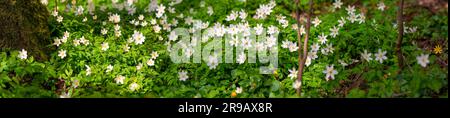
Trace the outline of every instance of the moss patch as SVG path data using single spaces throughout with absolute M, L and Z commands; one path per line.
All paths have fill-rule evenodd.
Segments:
M 0 3 L 0 49 L 4 51 L 5 50 L 15 50 L 26 49 L 30 55 L 34 57 L 39 60 L 47 60 L 49 56 L 45 53 L 48 52 L 47 45 L 51 43 L 50 38 L 50 32 L 48 26 L 48 19 L 50 15 L 45 5 L 43 5 L 37 0 L 1 0 Z

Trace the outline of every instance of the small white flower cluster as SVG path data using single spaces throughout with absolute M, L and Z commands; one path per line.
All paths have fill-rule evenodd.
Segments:
M 415 33 L 417 30 L 417 26 L 413 27 L 404 26 L 407 24 L 404 22 L 403 23 L 404 28 L 403 31 L 404 29 L 404 34 Z M 393 23 L 393 27 L 396 28 L 398 28 L 398 24 L 397 23 Z
M 155 33 L 159 33 L 163 30 L 168 31 L 166 32 L 170 32 L 171 30 L 171 26 L 176 26 L 178 23 L 179 22 L 175 19 L 173 19 L 171 23 L 168 22 L 167 17 L 168 16 L 163 15 L 165 16 L 162 16 L 159 20 L 159 24 L 157 24 L 157 20 L 156 19 L 152 19 L 150 20 L 150 24 L 151 24 L 154 26 L 152 27 Z
M 103 28 L 102 27 L 101 34 L 103 35 L 107 35 L 108 31 L 107 29 Z
M 417 27 L 404 27 L 404 32 L 405 34 L 414 33 L 417 31 Z
M 288 70 L 290 74 L 287 76 L 291 79 L 296 79 L 298 74 L 298 72 L 296 68 L 294 66 L 293 68 Z
M 191 57 L 194 51 L 192 46 L 195 46 L 197 41 L 200 40 L 204 43 L 208 41 L 212 37 L 222 37 L 226 34 L 230 34 L 233 39 L 227 42 L 232 46 L 241 47 L 246 50 L 252 48 L 254 45 L 257 50 L 262 50 L 276 46 L 277 40 L 276 34 L 280 33 L 278 27 L 274 26 L 268 26 L 268 35 L 267 40 L 255 43 L 255 41 L 249 37 L 251 34 L 251 28 L 246 20 L 248 15 L 243 9 L 238 11 L 233 11 L 226 17 L 225 21 L 234 21 L 238 19 L 241 19 L 239 23 L 226 26 L 219 23 L 215 23 L 211 28 L 207 29 L 208 34 L 201 37 L 192 37 L 191 44 L 189 45 L 182 45 L 185 53 L 185 57 Z M 187 16 L 185 19 L 183 14 L 179 14 L 176 18 L 184 18 L 184 23 L 190 27 L 188 32 L 192 33 L 208 28 L 210 23 L 207 20 L 206 22 L 201 20 L 194 19 L 190 16 Z M 275 7 L 275 2 L 271 1 L 270 3 L 265 5 L 261 5 L 259 10 L 259 15 L 255 15 L 255 19 L 263 19 L 269 15 L 272 11 L 273 7 Z M 218 55 L 215 54 L 208 57 L 207 64 L 210 69 L 215 69 L 219 63 Z M 172 24 L 164 25 L 166 21 L 166 17 L 160 13 L 156 16 L 161 18 L 160 23 L 170 31 L 170 25 L 174 26 L 178 23 L 176 19 L 172 20 Z M 170 41 L 177 41 L 179 36 L 174 32 L 170 32 L 168 36 L 169 41 L 165 43 L 170 47 L 171 47 Z M 282 26 L 284 28 L 288 26 L 288 21 L 285 16 L 279 15 L 277 18 L 278 21 Z M 240 64 L 244 64 L 247 58 L 245 53 L 239 53 L 236 61 Z M 254 27 L 257 35 L 262 35 L 264 28 L 261 23 Z M 161 27 L 158 26 L 156 20 L 151 20 L 150 23 L 155 26 L 153 28 L 156 33 L 158 33 L 161 31 Z M 159 5 L 155 10 L 158 12 L 164 12 L 165 6 Z M 210 5 L 207 12 L 210 16 L 213 14 L 213 9 Z M 292 44 L 289 48 L 293 51 L 298 49 L 297 45 Z M 243 34 L 243 37 L 238 36 L 237 34 Z M 189 13 L 194 13 L 192 8 Z M 169 53 L 171 48 L 168 48 Z
M 387 52 L 386 51 L 382 51 L 380 48 L 378 51 L 379 52 L 375 54 L 375 60 L 380 62 L 381 63 L 388 58 L 385 56 Z M 361 57 L 362 59 L 367 61 L 368 62 L 372 60 L 373 60 L 371 56 L 372 56 L 372 53 L 368 53 L 367 50 L 364 50 L 364 53 L 361 53 Z
M 40 0 L 41 4 L 46 5 L 48 5 L 48 0 Z
M 58 11 L 54 10 L 52 10 L 51 15 L 55 17 L 59 16 L 58 15 Z
M 295 89 L 299 89 L 301 86 L 301 81 L 297 80 L 293 83 L 293 88 Z
M 170 32 L 170 34 L 168 36 L 169 41 L 174 41 L 178 40 L 178 34 L 177 36 L 176 32 Z
M 180 81 L 185 81 L 189 78 L 186 71 L 182 70 L 184 71 L 178 72 L 178 73 L 179 77 L 178 75 Z
M 151 1 L 147 7 L 145 11 L 145 12 L 149 13 L 155 11 L 157 9 L 158 5 L 158 3 L 157 5 L 158 0 L 151 0 Z
M 342 0 L 335 0 L 335 2 L 333 4 L 334 9 L 338 9 L 342 7 L 341 6 L 344 4 L 340 1 Z
M 121 28 L 117 23 L 114 27 L 114 36 L 118 38 L 122 35 L 121 32 L 120 28 Z
M 147 59 L 147 62 L 146 62 L 148 66 L 154 66 L 155 63 L 154 59 L 155 61 L 159 55 L 156 51 L 153 51 L 151 55 L 151 57 L 148 61 Z
M 128 6 L 132 6 L 136 1 L 137 3 L 137 0 L 126 0 L 126 2 Z
M 87 21 L 87 17 L 84 17 L 82 21 L 82 22 L 86 22 Z
M 135 91 L 139 89 L 140 85 L 139 87 L 139 83 L 138 85 L 135 81 L 134 83 L 130 84 L 129 88 L 131 91 Z
M 120 1 L 116 0 L 112 0 L 112 7 L 120 11 L 126 10 L 127 11 L 129 15 L 133 15 L 136 11 L 136 7 L 132 4 L 137 1 L 132 0 L 128 0 L 122 3 L 117 3 Z M 104 7 L 99 8 L 103 11 L 106 9 L 106 6 L 102 6 Z
M 81 5 L 77 7 L 75 14 L 76 15 L 78 16 L 83 14 L 84 10 L 84 9 Z
M 211 31 L 213 35 L 213 36 L 218 37 L 223 37 L 225 33 L 229 32 L 228 31 L 225 27 L 225 26 L 220 23 L 215 23 L 213 27 L 212 26 L 212 31 Z
M 341 17 L 338 21 L 338 25 L 330 28 L 330 34 L 326 35 L 322 32 L 318 37 L 318 43 L 313 43 L 310 48 L 311 48 L 307 55 L 305 65 L 308 66 L 310 65 L 312 60 L 318 58 L 317 53 L 320 50 L 323 55 L 328 55 L 334 52 L 334 47 L 333 49 L 332 43 L 328 43 L 328 35 L 335 39 L 339 35 L 339 31 L 341 27 L 342 27 L 346 24 L 346 20 L 348 20 L 352 23 L 357 22 L 361 23 L 360 24 L 365 22 L 365 17 L 363 13 L 355 14 L 355 6 L 348 6 L 346 9 L 348 16 L 347 18 Z M 326 80 L 334 79 L 334 75 L 338 72 L 334 69 L 334 65 L 328 65 L 326 69 L 322 72 L 326 75 Z M 376 60 L 381 63 L 388 58 L 385 55 L 387 51 L 381 51 L 381 48 L 376 55 Z M 292 52 L 297 48 L 293 42 L 287 41 L 283 41 L 282 47 L 285 48 L 291 47 L 290 50 Z M 290 74 L 287 76 L 292 79 L 297 77 L 297 70 L 294 68 L 289 70 Z M 317 27 L 323 22 L 317 17 L 315 17 L 311 24 L 315 27 Z M 343 4 L 340 0 L 336 0 L 333 4 L 334 9 L 340 9 Z M 363 56 L 363 59 L 371 60 L 370 54 L 367 54 L 367 50 Z M 301 35 L 305 34 L 305 30 L 302 25 L 299 30 Z M 342 60 L 338 60 L 343 67 L 348 66 L 346 62 Z M 301 85 L 301 83 L 296 81 L 294 84 L 294 88 L 299 88 Z M 293 25 L 293 30 L 297 30 L 299 26 Z M 352 60 L 351 64 L 352 63 L 356 63 L 360 60 Z M 320 48 L 320 45 L 325 45 L 325 48 Z
M 330 43 L 326 45 L 326 47 L 321 49 L 321 53 L 324 55 L 326 55 L 330 54 L 334 52 L 334 47 L 333 49 L 332 43 Z
M 110 65 L 109 64 L 106 68 L 106 71 L 104 72 L 108 73 L 111 72 L 114 68 L 114 66 Z
M 266 39 L 266 46 L 267 48 L 271 48 L 277 45 L 277 38 L 279 37 L 276 37 L 279 32 L 279 31 L 278 27 L 271 25 L 273 26 L 269 26 L 267 32 L 269 35 Z
M 125 81 L 126 77 L 121 75 L 119 75 L 114 79 L 116 82 L 116 84 L 124 84 L 124 79 Z
M 241 87 L 236 87 L 235 93 L 236 92 L 238 94 L 242 93 L 242 91 L 243 91 Z
M 313 27 L 318 27 L 316 26 L 320 25 L 320 24 L 322 21 L 317 17 L 315 17 L 315 18 L 311 23 L 315 26 Z
M 58 14 L 56 21 L 60 23 L 63 21 L 63 17 L 59 15 Z
M 209 69 L 215 69 L 218 65 L 219 64 L 217 54 L 215 54 L 208 57 L 207 65 L 209 66 Z
M 419 65 L 425 68 L 427 65 L 428 64 L 430 63 L 429 56 L 429 54 L 421 54 L 421 55 L 416 57 L 417 61 Z
M 108 42 L 103 42 L 101 45 L 101 50 L 103 51 L 107 51 L 105 50 L 109 49 L 109 45 Z
M 320 43 L 321 44 L 325 44 L 328 40 L 327 39 L 328 35 L 326 35 L 323 33 L 322 32 L 320 36 L 318 36 L 318 40 Z
M 139 71 L 142 69 L 143 65 L 144 64 L 140 63 L 136 65 L 136 70 Z
M 157 7 L 156 12 L 157 10 L 156 17 L 159 18 L 160 18 L 164 15 L 166 7 L 162 4 L 161 4 Z
M 298 50 L 298 47 L 296 43 L 291 41 L 285 40 L 284 42 L 283 40 L 281 47 L 284 48 L 288 48 L 290 52 L 293 52 Z
M 120 19 L 120 15 L 116 14 L 111 15 L 109 17 L 109 21 L 116 24 L 120 22 L 121 18 Z
M 386 7 L 384 3 L 385 2 L 380 2 L 377 6 L 378 8 L 376 9 L 383 11 L 384 11 Z
M 375 58 L 376 56 L 375 60 L 381 62 L 379 63 L 383 63 L 383 60 L 386 60 L 388 58 L 385 56 L 387 52 L 386 51 L 382 51 L 380 48 L 378 51 L 379 52 L 375 54 Z
M 242 52 L 238 55 L 238 59 L 236 61 L 240 64 L 241 64 L 245 63 L 246 59 L 246 54 L 243 52 Z
M 328 35 L 323 34 L 325 33 L 320 33 L 322 34 L 318 36 L 318 43 L 314 43 L 310 46 L 310 50 L 307 55 L 306 62 L 305 60 L 305 65 L 308 66 L 311 64 L 312 60 L 314 60 L 318 58 L 317 53 L 320 50 L 323 55 L 328 55 L 333 53 L 334 51 L 334 46 L 333 48 L 332 43 L 330 43 L 326 44 L 328 39 L 327 40 Z M 335 32 L 332 31 L 331 34 L 333 37 L 337 36 L 338 34 L 338 33 L 334 26 L 331 30 L 336 30 Z M 321 46 L 319 45 L 323 45 L 325 44 L 327 45 L 324 47 L 326 48 L 320 48 Z
M 248 16 L 246 12 L 243 10 L 242 10 L 238 12 L 237 11 L 233 11 L 226 17 L 226 21 L 232 21 L 237 20 L 238 16 L 241 20 L 246 20 L 247 15 Z
M 94 15 L 95 9 L 95 5 L 93 1 L 94 0 L 89 0 L 87 1 L 88 3 L 87 7 L 88 5 L 88 11 L 90 15 Z
M 211 16 L 213 15 L 214 11 L 212 6 L 210 6 L 206 9 L 208 9 L 207 12 L 208 15 Z
M 355 11 L 355 6 L 349 6 L 346 9 L 348 15 L 350 15 L 346 18 L 352 23 L 353 23 L 357 21 L 360 23 L 358 24 L 360 24 L 364 23 L 366 18 L 364 14 L 365 13 L 360 12 L 362 13 L 358 14 L 355 13 L 356 9 Z
M 27 56 L 27 51 L 23 49 L 19 52 L 19 53 L 18 57 L 23 60 L 24 59 L 26 59 L 28 55 Z
M 85 38 L 83 35 L 81 38 L 73 40 L 73 45 L 76 46 L 81 45 L 79 44 L 84 44 L 86 46 L 90 44 L 89 40 L 85 39 Z
M 280 14 L 280 15 L 277 16 L 277 20 L 279 24 L 282 24 L 280 25 L 284 28 L 286 28 L 289 24 L 288 20 L 286 20 L 286 17 Z
M 330 29 L 331 34 L 330 32 L 330 35 L 333 37 L 331 38 L 335 38 L 339 33 L 339 28 L 335 26 L 332 26 L 334 27 Z
M 203 22 L 205 21 L 199 20 L 194 20 L 193 23 L 193 28 L 191 29 L 191 33 L 204 29 L 208 28 L 209 26 L 209 21 Z
M 145 40 L 145 36 L 140 32 L 135 30 L 134 33 L 130 39 L 129 37 L 128 43 L 130 43 L 134 42 L 135 44 L 136 45 L 144 44 L 143 43 Z
M 346 19 L 343 17 L 342 16 L 340 20 L 338 20 L 339 25 L 338 23 L 339 28 L 340 27 L 343 27 L 346 23 Z
M 348 66 L 350 64 L 348 64 L 343 60 L 339 59 L 338 62 L 344 67 Z
M 327 82 L 328 80 L 329 82 L 329 78 L 330 79 L 334 80 L 336 78 L 333 76 L 339 73 L 334 69 L 334 65 L 327 65 L 326 68 L 327 69 L 322 72 L 327 75 L 326 76 L 325 78 Z
M 61 98 L 71 98 L 71 96 L 70 92 L 62 92 L 62 94 L 58 97 Z
M 313 49 L 308 52 L 307 57 L 305 63 L 305 64 L 308 68 L 309 65 L 311 65 L 312 60 L 316 59 L 317 57 L 318 59 L 317 52 L 319 48 L 319 45 L 318 44 L 314 44 L 310 46 L 312 47 L 310 48 L 316 48 L 318 49 Z
M 91 75 L 92 71 L 90 67 L 91 66 L 85 65 L 86 68 L 85 73 L 86 71 L 86 76 L 87 76 Z
M 65 31 L 63 37 L 61 38 L 56 38 L 54 41 L 53 45 L 57 45 L 55 46 L 59 47 L 59 45 L 63 44 L 61 43 L 66 43 L 69 37 L 70 33 L 67 31 Z
M 58 52 L 58 56 L 62 59 L 63 59 L 67 56 L 66 52 L 68 51 L 64 50 L 61 50 L 59 51 Z
M 294 67 L 293 68 L 288 70 L 289 71 L 289 75 L 288 76 L 291 80 L 294 79 L 295 79 L 293 83 L 293 88 L 295 89 L 299 89 L 301 86 L 301 81 L 297 79 L 298 74 L 298 70 Z
M 157 21 L 154 19 L 153 19 L 149 22 L 153 25 L 155 26 L 152 26 L 154 32 L 156 33 L 160 33 L 161 29 L 161 28 L 158 24 L 157 26 Z

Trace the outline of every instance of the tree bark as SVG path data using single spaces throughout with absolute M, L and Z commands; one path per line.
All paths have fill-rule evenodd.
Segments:
M 31 55 L 36 59 L 40 60 L 44 60 L 48 59 L 48 49 L 46 46 L 51 42 L 49 38 L 50 36 L 50 32 L 48 26 L 48 18 L 50 15 L 48 11 L 46 6 L 42 4 L 39 0 L 0 0 L 0 50 L 6 51 L 11 50 L 20 50 L 25 49 Z

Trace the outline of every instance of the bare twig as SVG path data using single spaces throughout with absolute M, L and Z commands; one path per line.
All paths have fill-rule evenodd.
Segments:
M 404 66 L 402 53 L 401 48 L 403 36 L 404 31 L 403 24 L 403 6 L 404 0 L 400 0 L 399 6 L 399 10 L 397 12 L 397 19 L 398 33 L 396 49 L 398 60 L 398 65 L 400 69 L 399 72 L 401 72 L 402 71 Z
M 309 11 L 307 17 L 306 29 L 306 33 L 304 38 L 303 47 L 303 54 L 301 54 L 301 35 L 300 30 L 297 30 L 298 37 L 298 41 L 299 49 L 298 48 L 299 57 L 298 62 L 299 66 L 298 73 L 297 77 L 298 81 L 302 82 L 302 75 L 307 57 L 308 54 L 307 47 L 309 36 L 311 21 L 311 17 L 313 9 L 312 6 L 313 3 L 312 0 L 310 0 L 309 3 Z M 299 29 L 300 27 L 300 20 L 299 5 L 299 0 L 296 0 L 297 10 L 296 14 L 297 16 L 297 23 Z M 300 86 L 297 90 L 297 93 L 300 97 L 301 95 L 301 88 Z

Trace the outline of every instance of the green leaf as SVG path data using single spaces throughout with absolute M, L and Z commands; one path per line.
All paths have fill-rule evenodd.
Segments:
M 208 98 L 214 98 L 219 92 L 215 90 L 211 90 L 213 91 L 210 91 L 207 97 Z

